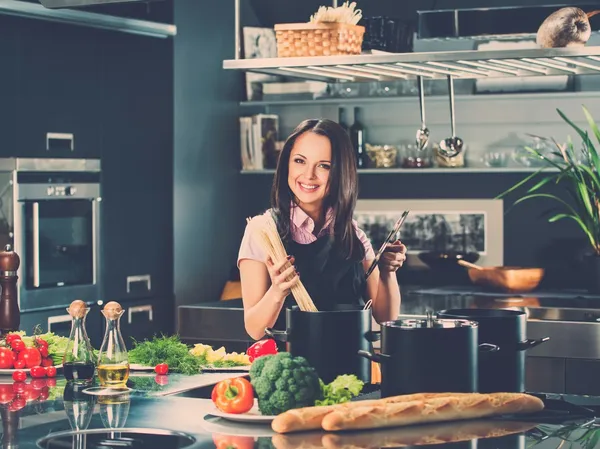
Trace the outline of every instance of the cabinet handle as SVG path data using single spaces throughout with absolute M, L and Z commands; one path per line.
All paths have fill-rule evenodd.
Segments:
M 48 332 L 52 332 L 52 325 L 61 323 L 70 322 L 71 320 L 71 316 L 67 314 L 68 315 L 60 315 L 56 316 L 48 317 L 47 321 L 48 327 Z
M 33 272 L 33 286 L 39 289 L 40 285 L 40 238 L 39 215 L 39 203 L 35 201 L 32 205 L 32 236 L 33 240 L 32 244 Z
M 74 151 L 74 135 L 71 133 L 46 133 L 46 146 L 47 152 L 54 148 L 59 147 L 64 149 L 66 147 L 73 151 Z
M 147 274 L 148 275 L 143 275 L 129 276 L 126 278 L 127 288 L 127 293 L 131 293 L 131 284 L 141 282 L 145 282 L 146 284 L 146 289 L 148 292 L 151 291 L 151 275 Z
M 153 306 L 151 305 L 145 305 L 141 306 L 137 306 L 131 307 L 128 310 L 128 324 L 132 323 L 133 314 L 138 313 L 144 313 L 144 312 L 148 313 L 148 317 L 149 321 L 153 321 Z

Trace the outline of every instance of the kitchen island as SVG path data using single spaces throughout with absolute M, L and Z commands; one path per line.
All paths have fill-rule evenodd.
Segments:
M 134 377 L 135 389 L 128 394 L 116 396 L 92 396 L 84 394 L 73 394 L 64 388 L 64 379 L 58 380 L 47 400 L 33 400 L 19 411 L 9 411 L 8 405 L 1 405 L 3 428 L 3 447 L 33 448 L 38 447 L 59 447 L 88 448 L 107 447 L 156 448 L 285 448 L 369 448 L 429 444 L 442 444 L 434 447 L 463 448 L 486 448 L 509 449 L 538 447 L 542 449 L 558 448 L 563 438 L 573 442 L 587 434 L 587 439 L 573 443 L 572 448 L 592 449 L 592 437 L 600 438 L 600 428 L 591 428 L 592 415 L 576 415 L 577 407 L 545 414 L 516 420 L 484 420 L 359 432 L 334 433 L 312 432 L 284 435 L 274 434 L 268 424 L 249 424 L 230 421 L 211 415 L 214 407 L 208 398 L 181 397 L 187 394 L 192 396 L 218 378 L 229 377 L 240 373 L 217 374 L 202 374 L 185 379 L 181 376 L 169 375 L 168 384 L 154 388 L 152 382 L 141 382 Z M 556 409 L 557 400 L 564 399 L 573 404 L 583 404 L 589 409 L 600 411 L 600 397 L 569 396 L 557 397 L 549 400 Z M 155 381 L 153 376 L 140 376 L 139 378 Z M 200 387 L 188 390 L 194 383 Z M 185 385 L 184 391 L 177 385 Z M 73 429 L 81 432 L 72 434 Z

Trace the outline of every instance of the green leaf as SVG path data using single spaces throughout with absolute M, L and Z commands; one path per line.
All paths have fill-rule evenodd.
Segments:
M 586 133 L 586 138 L 584 141 L 588 147 L 592 161 L 595 167 L 597 172 L 600 172 L 600 158 L 595 148 Z M 592 116 L 585 106 L 583 106 L 583 111 L 585 115 L 589 125 L 593 132 L 598 142 L 600 143 L 600 131 L 594 120 Z
M 551 217 L 548 221 L 552 223 L 567 218 L 571 219 L 577 222 L 588 238 L 593 247 L 597 246 L 596 245 L 596 241 L 594 237 L 590 232 L 582 221 L 577 215 L 567 214 L 558 214 L 553 217 Z
M 519 188 L 541 173 L 547 168 L 545 167 L 544 167 L 529 175 L 525 178 L 517 183 L 513 186 L 495 197 L 495 199 L 500 199 L 504 197 L 508 194 Z
M 528 190 L 528 194 L 538 190 L 545 185 L 553 180 L 559 176 L 558 174 L 556 175 L 551 175 L 544 178 L 533 186 Z

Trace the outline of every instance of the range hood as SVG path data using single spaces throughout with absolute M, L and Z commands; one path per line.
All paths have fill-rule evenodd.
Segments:
M 107 4 L 124 3 L 147 3 L 151 1 L 162 1 L 160 0 L 39 0 L 42 5 L 47 8 L 53 9 L 66 8 L 72 8 L 88 6 Z

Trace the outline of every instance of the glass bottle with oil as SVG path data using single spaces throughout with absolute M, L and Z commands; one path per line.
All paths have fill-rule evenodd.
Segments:
M 129 364 L 128 355 L 120 329 L 120 319 L 124 311 L 121 306 L 116 302 L 112 301 L 106 304 L 102 312 L 106 320 L 106 328 L 104 338 L 100 349 L 97 368 L 99 381 L 102 387 L 117 388 L 126 388 L 126 384 L 129 377 Z
M 79 384 L 88 384 L 92 382 L 95 374 L 95 366 L 93 352 L 86 330 L 85 322 L 89 309 L 83 300 L 74 300 L 67 309 L 72 321 L 71 330 L 69 338 L 62 361 L 64 374 L 67 381 Z

